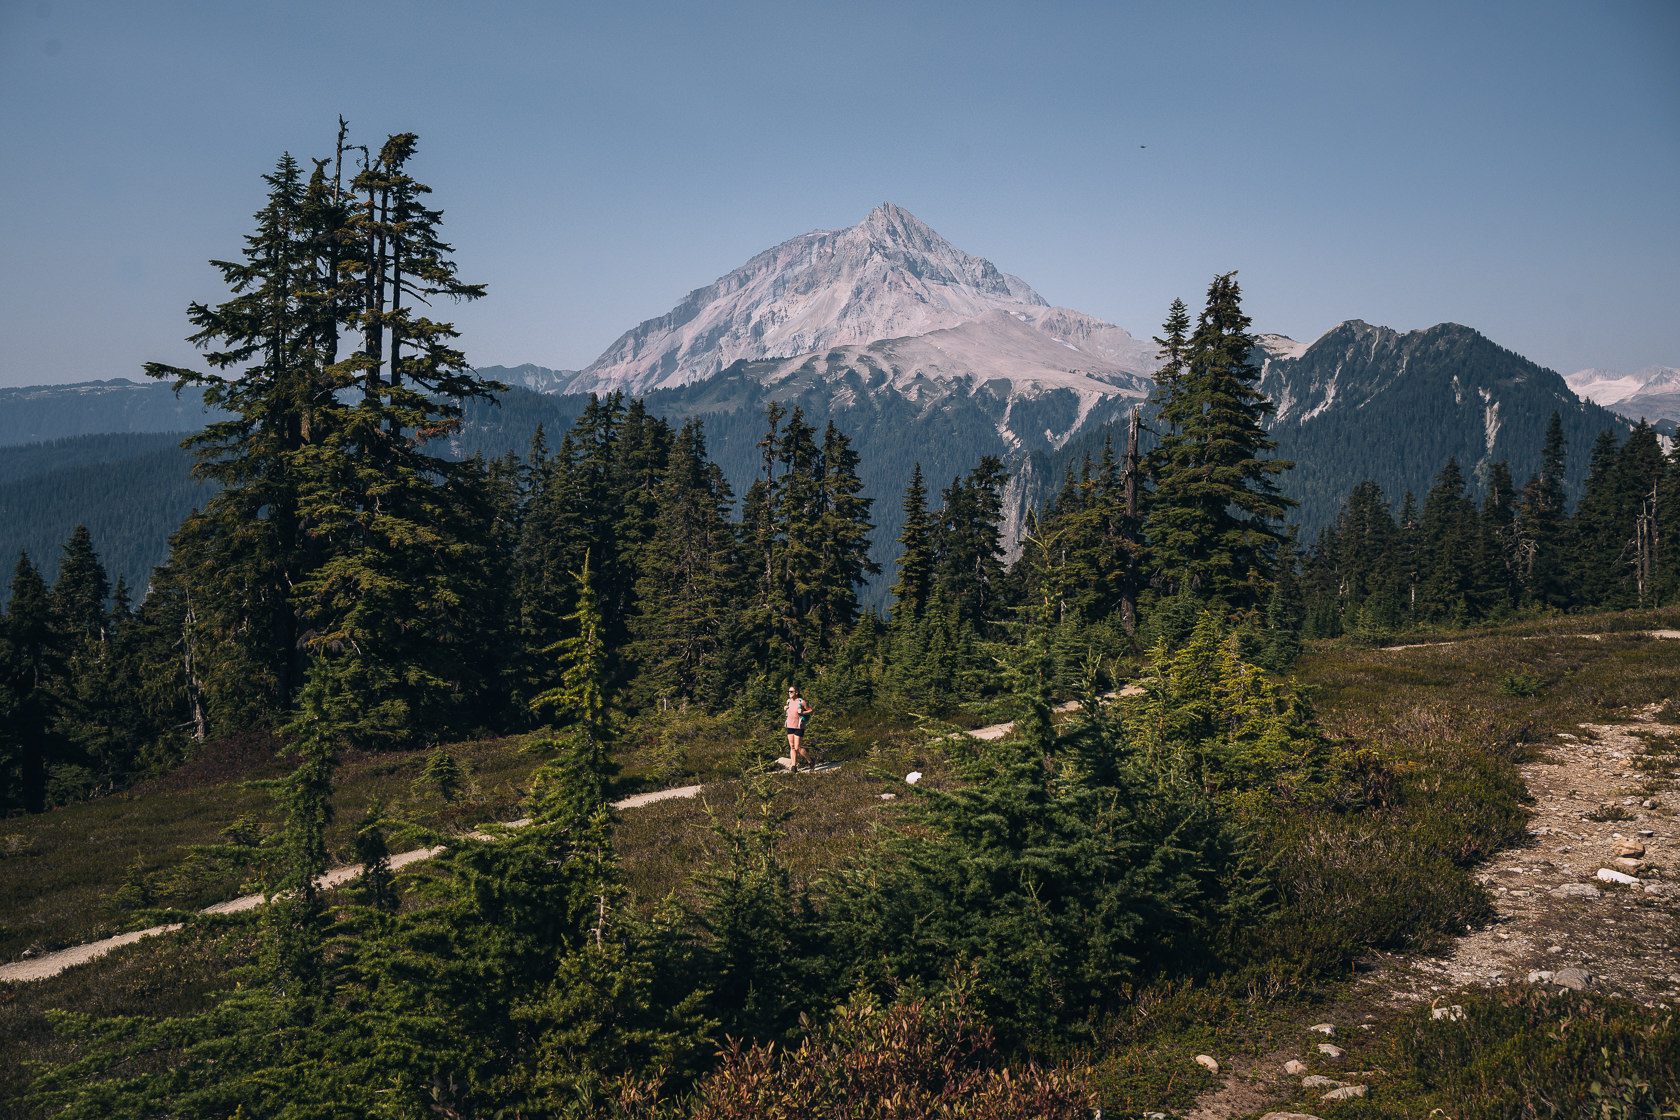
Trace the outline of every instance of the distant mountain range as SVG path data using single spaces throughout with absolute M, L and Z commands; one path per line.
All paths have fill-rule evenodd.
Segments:
M 1117 432 L 1127 413 L 1152 392 L 1156 346 L 1096 317 L 1049 305 L 1026 282 L 958 249 L 902 208 L 885 202 L 854 227 L 793 237 L 684 298 L 670 312 L 627 331 L 583 371 L 524 365 L 480 370 L 514 387 L 497 408 L 474 403 L 451 449 L 457 455 L 523 450 L 539 422 L 552 434 L 571 423 L 591 392 L 624 391 L 674 422 L 703 416 L 710 449 L 739 494 L 753 478 L 766 403 L 797 404 L 818 427 L 831 420 L 851 435 L 877 524 L 875 558 L 890 571 L 902 518 L 898 497 L 918 462 L 934 493 L 989 453 L 1004 459 L 1013 476 L 1006 499 L 1012 527 Z M 1282 484 L 1301 503 L 1295 517 L 1309 536 L 1331 519 L 1354 483 L 1371 477 L 1397 502 L 1407 489 L 1420 496 L 1451 454 L 1472 478 L 1503 458 L 1520 484 L 1538 465 L 1540 441 L 1551 413 L 1560 412 L 1571 447 L 1570 480 L 1578 488 L 1591 442 L 1605 428 L 1626 432 L 1629 405 L 1675 396 L 1670 409 L 1680 415 L 1680 371 L 1662 368 L 1625 378 L 1587 370 L 1566 380 L 1458 324 L 1404 334 L 1351 319 L 1308 344 L 1271 334 L 1259 338 L 1260 387 L 1276 402 L 1277 455 L 1297 462 Z M 109 432 L 182 431 L 200 426 L 207 417 L 196 394 L 122 381 L 0 391 L 0 446 Z M 0 549 L 14 550 L 18 537 L 0 511 Z
M 1628 375 L 1597 369 L 1582 370 L 1570 375 L 1565 379 L 1573 391 L 1583 398 L 1591 400 L 1626 417 L 1651 421 L 1680 422 L 1680 369 L 1666 366 L 1652 366 Z
M 204 409 L 201 392 L 185 388 L 178 397 L 166 384 L 152 381 L 137 382 L 120 378 L 104 381 L 0 389 L 0 446 L 10 446 L 106 433 L 185 432 L 202 428 L 208 420 L 224 416 Z
M 1609 428 L 1623 435 L 1632 427 L 1624 418 L 1576 396 L 1558 374 L 1496 344 L 1469 327 L 1447 323 L 1405 334 L 1354 319 L 1338 325 L 1306 347 L 1278 336 L 1262 336 L 1257 361 L 1263 368 L 1259 386 L 1278 406 L 1270 432 L 1281 444 L 1278 454 L 1297 463 L 1282 485 L 1301 504 L 1295 516 L 1309 532 L 1333 518 L 1354 482 L 1371 478 L 1397 504 L 1407 490 L 1421 500 L 1434 477 L 1453 456 L 1469 479 L 1481 483 L 1493 462 L 1506 461 L 1518 486 L 1539 470 L 1544 433 L 1554 411 L 1560 415 L 1569 447 L 1567 481 L 1577 493 L 1587 474 L 1587 450 L 1600 432 Z

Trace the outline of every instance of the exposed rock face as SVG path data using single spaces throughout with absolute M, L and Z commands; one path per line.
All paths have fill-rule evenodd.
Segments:
M 1001 272 L 991 262 L 958 249 L 901 207 L 885 202 L 854 227 L 798 236 L 762 253 L 710 285 L 695 291 L 668 313 L 627 332 L 564 388 L 568 393 L 620 389 L 633 393 L 676 387 L 712 377 L 737 362 L 798 357 L 947 330 L 998 312 L 1010 313 L 1042 330 L 1047 338 L 1099 363 L 1147 373 L 1153 360 L 1153 347 L 1138 343 L 1116 326 L 1064 309 L 1053 309 L 1025 282 Z

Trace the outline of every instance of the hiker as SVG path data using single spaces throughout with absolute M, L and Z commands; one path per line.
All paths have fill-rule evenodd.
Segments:
M 791 770 L 797 772 L 800 767 L 800 758 L 803 753 L 809 759 L 808 753 L 803 751 L 801 744 L 804 725 L 814 710 L 800 697 L 799 690 L 791 685 L 788 690 L 788 699 L 786 707 L 785 725 L 790 753 Z M 814 769 L 814 763 L 809 768 Z

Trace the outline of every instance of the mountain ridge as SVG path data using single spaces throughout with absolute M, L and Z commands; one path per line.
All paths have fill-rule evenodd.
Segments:
M 1680 368 L 1654 365 L 1629 374 L 1599 369 L 1585 369 L 1569 375 L 1564 379 L 1577 394 L 1631 419 L 1674 422 L 1680 421 Z
M 857 224 L 841 230 L 814 230 L 765 250 L 711 284 L 692 291 L 665 315 L 650 319 L 625 332 L 564 388 L 566 392 L 623 390 L 632 393 L 679 387 L 718 374 L 736 362 L 793 358 L 838 347 L 921 335 L 955 326 L 993 310 L 1047 307 L 1047 302 L 1024 281 L 1003 272 L 991 262 L 958 249 L 905 209 L 885 201 Z

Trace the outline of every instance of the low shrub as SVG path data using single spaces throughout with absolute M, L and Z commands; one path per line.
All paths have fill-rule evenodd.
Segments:
M 640 1099 L 633 1088 L 624 1094 L 621 1106 L 628 1117 L 689 1116 L 696 1120 L 806 1120 L 817 1116 L 866 1120 L 956 1116 L 992 1120 L 1087 1120 L 1095 1104 L 1083 1069 L 1043 1068 L 1030 1061 L 1012 1068 L 1004 1065 L 989 1028 L 958 999 L 935 1005 L 920 999 L 883 1008 L 866 1001 L 852 1003 L 821 1028 L 810 1030 L 798 1048 L 779 1048 L 773 1043 L 752 1046 L 733 1038 L 721 1053 L 721 1065 L 699 1083 L 691 1109 L 671 1112 Z
M 1548 686 L 1544 678 L 1536 674 L 1524 672 L 1507 675 L 1500 683 L 1500 693 L 1509 696 L 1527 698 L 1537 696 Z
M 1454 997 L 1465 1010 L 1461 1017 L 1434 1018 L 1428 1008 L 1416 1009 L 1387 1032 L 1388 1052 L 1381 1060 L 1394 1080 L 1380 1095 L 1386 1100 L 1410 1099 L 1400 1114 L 1423 1115 L 1432 1108 L 1460 1120 L 1503 1120 L 1547 1116 L 1593 1117 L 1608 1120 L 1680 1116 L 1680 1021 L 1673 1014 L 1655 1015 L 1632 1001 L 1588 993 L 1556 992 L 1524 985 Z

